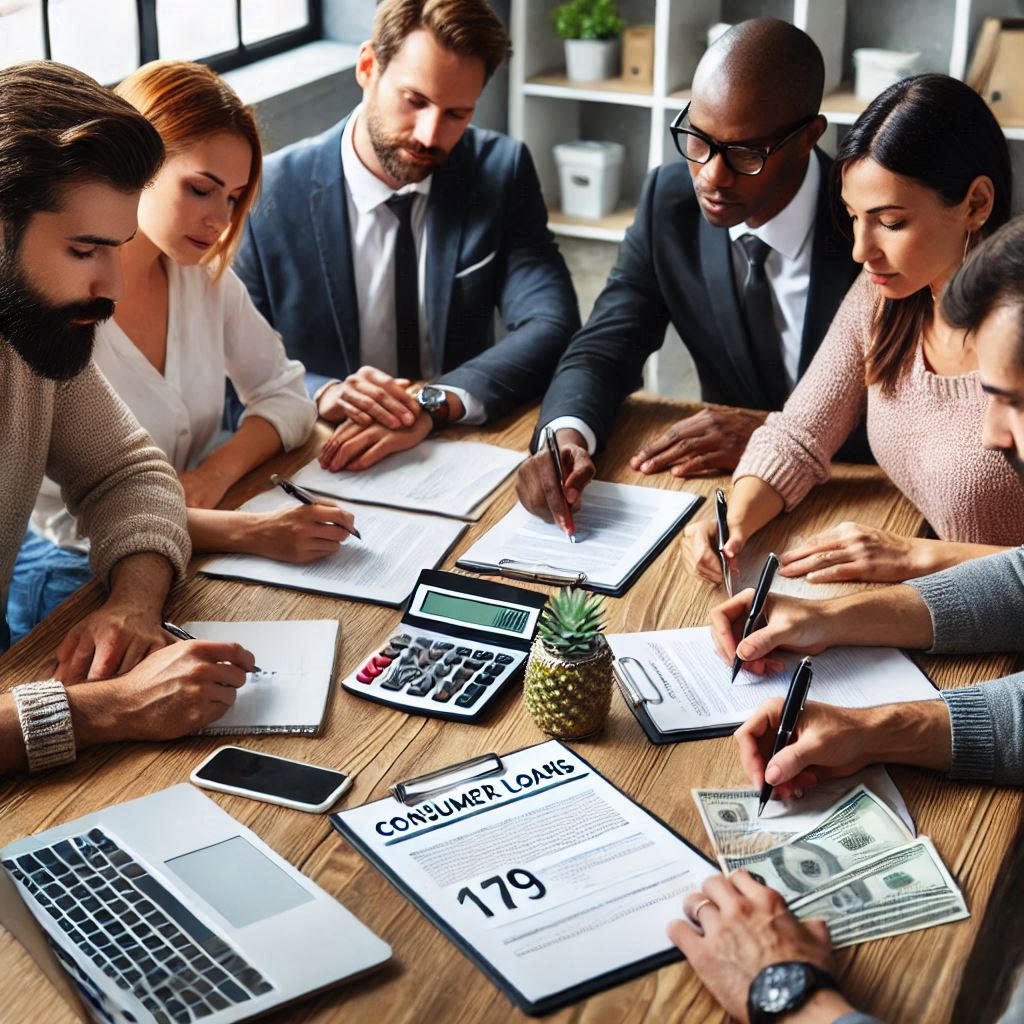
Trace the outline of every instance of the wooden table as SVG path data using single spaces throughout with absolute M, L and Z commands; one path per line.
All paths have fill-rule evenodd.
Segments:
M 395 957 L 383 971 L 270 1015 L 275 1022 L 526 1020 L 494 985 L 334 832 L 326 818 L 216 793 L 209 795 L 391 943 Z M 972 919 L 843 950 L 838 957 L 844 988 L 853 1002 L 891 1022 L 938 1024 L 951 1019 L 962 973 L 984 920 L 1000 867 L 1015 838 L 1022 797 L 1016 790 L 953 784 L 922 771 L 893 769 L 921 834 L 929 835 L 965 893 Z M 243 742 L 269 752 L 335 766 L 355 775 L 348 806 L 383 797 L 390 782 L 490 750 L 506 751 L 543 740 L 514 692 L 484 725 L 463 725 L 410 716 L 363 701 L 336 688 L 321 737 L 250 737 Z M 186 780 L 192 768 L 223 740 L 193 738 L 167 744 L 130 744 L 86 750 L 73 767 L 38 778 L 0 781 L 0 844 Z M 618 695 L 606 729 L 597 739 L 578 744 L 579 751 L 630 796 L 666 820 L 708 854 L 712 853 L 689 792 L 692 787 L 745 785 L 731 738 L 655 747 L 649 743 Z M 173 592 L 167 612 L 174 619 L 341 618 L 338 679 L 350 672 L 360 656 L 388 635 L 401 613 L 392 609 L 193 575 Z M 784 550 L 787 538 L 849 519 L 911 535 L 922 530 L 921 516 L 874 468 L 842 467 L 796 511 L 768 527 L 756 547 Z M 552 1015 L 559 1021 L 721 1021 L 725 1017 L 686 964 L 677 962 Z M 687 575 L 677 537 L 623 598 L 609 601 L 609 632 L 702 625 L 722 592 Z M 18 944 L 0 930 L 0 1021 L 64 1023 L 74 1018 Z M 3 686 L 46 676 L 55 647 L 69 625 L 99 603 L 99 590 L 94 585 L 65 604 L 46 625 L 0 659 Z M 627 465 L 638 440 L 660 430 L 687 410 L 669 401 L 633 398 L 624 413 L 614 442 L 598 464 L 601 477 L 629 483 L 646 482 Z M 1008 672 L 1007 659 L 920 658 L 923 668 L 943 687 L 962 685 Z M 536 411 L 462 435 L 522 449 L 528 441 Z M 237 503 L 264 488 L 269 472 L 294 470 L 316 451 L 312 441 L 303 451 L 280 457 L 232 490 L 226 502 Z M 482 521 L 467 531 L 444 567 L 508 510 L 515 500 L 512 480 L 502 486 Z M 722 478 L 681 481 L 659 475 L 649 485 L 693 490 L 710 497 Z M 697 514 L 714 514 L 711 501 Z

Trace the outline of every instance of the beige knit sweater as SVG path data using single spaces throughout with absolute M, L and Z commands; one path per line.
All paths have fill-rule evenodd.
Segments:
M 986 400 L 976 372 L 960 376 L 940 376 L 928 370 L 918 343 L 911 369 L 901 377 L 893 396 L 884 396 L 879 385 L 865 386 L 865 355 L 879 294 L 864 273 L 851 288 L 811 364 L 780 413 L 773 413 L 752 436 L 733 477 L 754 476 L 767 481 L 783 498 L 787 511 L 799 503 L 814 485 L 826 481 L 830 474 L 830 460 L 866 410 L 869 443 L 880 467 L 923 514 L 939 538 L 951 541 L 1016 546 L 1024 535 L 1024 482 L 1000 453 L 984 450 L 981 440 Z
M 165 555 L 179 577 L 184 573 L 191 552 L 183 493 L 174 471 L 92 363 L 71 381 L 60 383 L 37 377 L 10 346 L 0 339 L 0 601 L 5 601 L 12 570 L 44 472 L 57 481 L 72 512 L 80 517 L 80 530 L 92 539 L 91 562 L 98 577 L 106 582 L 114 565 L 123 557 L 144 551 Z

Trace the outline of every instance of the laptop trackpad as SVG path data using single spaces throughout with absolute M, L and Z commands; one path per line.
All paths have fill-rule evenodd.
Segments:
M 237 836 L 216 844 L 173 858 L 165 863 L 185 884 L 235 927 L 240 928 L 268 918 L 313 900 L 313 895 L 291 878 L 244 838 Z

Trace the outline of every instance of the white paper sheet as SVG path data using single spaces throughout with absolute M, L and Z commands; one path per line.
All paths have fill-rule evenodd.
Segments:
M 665 926 L 681 915 L 681 898 L 717 871 L 714 867 L 557 741 L 550 741 L 504 757 L 504 774 L 461 785 L 410 807 L 390 798 L 341 812 L 333 816 L 437 915 L 530 1002 L 537 1002 L 615 969 L 671 949 Z
M 254 555 L 222 555 L 205 562 L 200 571 L 208 575 L 240 579 L 343 597 L 350 597 L 391 606 L 400 606 L 411 592 L 422 568 L 436 568 L 467 525 L 461 521 L 370 506 L 360 506 L 353 511 L 362 540 L 350 537 L 339 548 L 337 553 L 305 565 L 281 562 Z M 256 496 L 240 508 L 244 511 L 270 511 L 295 501 L 276 489 Z
M 741 724 L 767 697 L 786 696 L 792 667 L 763 677 L 741 670 L 735 684 L 730 684 L 730 666 L 717 655 L 709 627 L 610 635 L 606 637 L 617 659 L 633 658 L 646 670 L 647 678 L 634 662 L 628 662 L 630 677 L 641 696 L 662 697 L 662 701 L 645 703 L 645 709 L 656 726 L 664 732 Z M 909 658 L 895 648 L 834 648 L 813 658 L 814 673 L 808 699 L 848 707 L 865 707 L 898 702 L 939 699 L 937 691 Z
M 478 519 L 482 511 L 481 505 L 492 492 L 526 457 L 526 453 L 481 442 L 428 439 L 413 449 L 391 455 L 366 471 L 333 473 L 323 470 L 314 459 L 291 478 L 293 482 L 315 492 L 338 498 L 467 519 Z
M 586 573 L 590 584 L 617 590 L 632 572 L 700 499 L 687 492 L 595 481 L 584 490 L 582 509 L 574 517 L 578 542 L 573 545 L 560 527 L 533 516 L 519 503 L 460 558 L 460 566 L 472 563 L 494 566 L 504 559 L 522 563 L 537 563 L 557 569 Z
M 222 735 L 269 732 L 317 732 L 321 725 L 331 684 L 339 623 L 335 620 L 298 620 L 294 621 L 226 622 L 187 622 L 183 628 L 199 639 L 238 643 L 253 653 L 259 672 L 249 674 L 234 703 L 222 717 L 200 732 L 206 735 Z

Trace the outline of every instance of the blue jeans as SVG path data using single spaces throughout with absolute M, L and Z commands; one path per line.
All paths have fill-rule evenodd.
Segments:
M 74 550 L 63 550 L 30 530 L 25 535 L 15 564 L 7 600 L 7 618 L 10 630 L 10 643 L 15 643 L 46 617 L 63 601 L 93 577 L 88 555 Z

